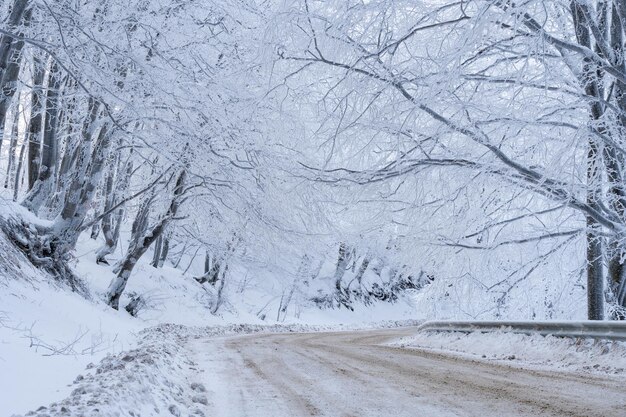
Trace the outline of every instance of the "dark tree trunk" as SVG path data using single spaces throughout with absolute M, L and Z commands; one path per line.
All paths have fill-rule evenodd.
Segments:
M 163 267 L 167 258 L 169 252 L 169 248 L 170 242 L 168 238 L 164 237 L 163 240 L 162 247 L 160 255 L 158 262 L 158 267 L 161 268 Z
M 204 266 L 204 275 L 205 275 L 210 271 L 211 263 L 211 257 L 209 251 L 206 251 L 205 255 Z
M 155 240 L 161 236 L 165 228 L 175 217 L 180 207 L 181 201 L 181 197 L 184 192 L 184 187 L 186 175 L 186 171 L 182 169 L 177 178 L 168 210 L 154 225 L 148 228 L 141 238 L 131 244 L 126 255 L 122 261 L 116 277 L 110 284 L 107 294 L 107 301 L 110 306 L 117 310 L 119 307 L 119 302 L 120 298 L 123 293 L 129 278 L 137 262 L 149 248 Z
M 157 268 L 159 263 L 160 256 L 162 244 L 162 240 L 163 240 L 162 236 L 159 236 L 156 240 L 154 245 L 154 249 L 153 258 L 150 264 L 154 267 Z
M 219 273 L 221 269 L 221 261 L 216 257 L 212 255 L 207 251 L 205 256 L 204 269 L 204 273 L 202 276 L 193 278 L 201 284 L 208 283 L 211 285 L 215 285 L 219 278 Z
M 588 320 L 604 320 L 604 283 L 603 260 L 604 254 L 602 238 L 600 237 L 601 227 L 595 220 L 588 216 L 586 218 L 587 228 L 587 251 L 586 255 L 587 263 L 587 284 Z M 594 65 L 590 59 L 586 58 L 583 62 L 583 73 L 580 81 L 585 90 L 586 95 L 594 99 L 589 106 L 591 121 L 600 121 L 604 113 L 604 109 L 602 105 L 603 95 L 601 88 L 599 69 Z M 590 137 L 588 141 L 587 162 L 587 203 L 594 208 L 599 208 L 601 188 L 600 179 L 601 174 L 599 168 L 601 155 L 594 138 Z M 584 12 L 578 2 L 571 2 L 571 9 L 578 43 L 588 48 L 592 49 L 590 31 L 585 22 Z
M 338 257 L 334 276 L 335 290 L 335 294 L 336 300 L 339 306 L 343 305 L 344 306 L 350 309 L 350 304 L 349 297 L 344 291 L 342 285 L 342 281 L 346 271 L 348 267 L 349 259 L 349 249 L 345 243 L 340 243 L 338 253 Z
M 356 274 L 355 278 L 359 285 L 361 285 L 363 276 L 367 269 L 369 265 L 370 261 L 369 257 L 366 255 L 363 259 L 359 268 Z
M 609 243 L 608 281 L 615 307 L 611 318 L 622 320 L 626 319 L 626 268 L 622 260 L 625 251 L 623 242 L 618 238 L 612 238 Z M 624 158 L 615 148 L 612 144 L 605 144 L 604 156 L 607 178 L 610 184 L 609 193 L 611 206 L 624 222 L 626 220 L 626 196 L 624 172 Z M 618 57 L 624 57 L 624 43 L 623 24 L 617 8 L 614 4 L 610 10 L 612 14 L 610 30 L 611 47 Z M 619 121 L 622 129 L 626 129 L 626 84 L 619 80 L 615 80 L 614 90 L 615 100 L 620 110 Z M 622 60 L 621 65 L 622 69 L 626 69 L 626 65 Z
M 40 161 L 41 136 L 43 121 L 43 105 L 42 90 L 44 75 L 44 71 L 40 59 L 36 58 L 34 62 L 34 70 L 31 106 L 31 114 L 28 129 L 28 181 L 27 186 L 29 191 L 32 189 L 39 175 Z

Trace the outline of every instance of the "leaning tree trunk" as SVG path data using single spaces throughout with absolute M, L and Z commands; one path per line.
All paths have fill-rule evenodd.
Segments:
M 356 273 L 355 278 L 356 281 L 358 286 L 358 295 L 361 296 L 363 295 L 362 283 L 362 279 L 369 265 L 370 261 L 370 255 L 366 254 L 363 258 L 359 267 Z
M 355 278 L 357 281 L 360 286 L 362 282 L 362 279 L 368 267 L 370 262 L 369 255 L 365 255 L 357 272 Z
M 117 247 L 119 238 L 121 225 L 124 213 L 124 208 L 123 204 L 112 213 L 108 213 L 118 202 L 118 196 L 124 193 L 127 189 L 132 171 L 132 163 L 127 161 L 124 168 L 120 168 L 118 159 L 115 178 L 115 187 L 112 172 L 107 178 L 105 189 L 106 195 L 104 212 L 109 214 L 106 214 L 101 221 L 102 231 L 105 241 L 104 245 L 96 252 L 96 262 L 107 264 L 106 256 L 114 252 Z
M 57 212 L 65 199 L 66 188 L 66 184 L 71 181 L 73 168 L 77 163 L 80 147 L 79 135 L 75 134 L 80 123 L 75 117 L 81 112 L 77 112 L 77 99 L 69 94 L 66 98 L 64 93 L 62 104 L 59 104 L 60 111 L 58 117 L 58 129 L 57 134 L 60 157 L 56 165 L 58 166 L 51 180 L 52 186 L 52 190 L 50 195 L 46 200 L 44 204 L 53 212 Z M 64 83 L 64 91 L 72 92 L 77 88 L 76 81 L 67 76 Z
M 145 253 L 156 239 L 160 237 L 166 227 L 175 217 L 180 207 L 184 191 L 186 172 L 185 170 L 181 170 L 176 181 L 169 207 L 166 213 L 152 226 L 148 228 L 141 238 L 131 244 L 126 255 L 120 264 L 119 271 L 111 283 L 107 292 L 107 303 L 114 309 L 119 309 L 119 300 L 124 291 L 129 278 L 137 262 Z
M 135 242 L 139 241 L 146 233 L 148 229 L 148 223 L 150 215 L 151 207 L 155 197 L 154 190 L 152 190 L 150 194 L 145 198 L 138 209 L 132 224 L 130 241 L 132 246 L 134 241 Z M 123 259 L 117 263 L 113 269 L 115 275 L 119 273 L 123 265 Z
M 218 282 L 216 295 L 211 308 L 211 313 L 216 314 L 223 302 L 224 292 L 227 274 L 229 267 L 229 262 L 232 256 L 236 251 L 241 240 L 241 236 L 237 233 L 234 233 L 231 240 L 227 245 L 225 253 L 219 259 L 215 259 L 212 268 L 213 272 L 215 275 L 210 278 L 209 282 L 214 285 Z
M 99 225 L 97 222 L 94 227 L 99 226 L 103 233 L 105 239 L 105 243 L 96 253 L 96 263 L 100 264 L 101 263 L 109 265 L 105 257 L 113 251 L 113 247 L 117 244 L 113 236 L 112 216 L 109 214 L 103 217 Z M 114 185 L 114 173 L 112 168 L 106 178 L 104 186 L 105 202 L 103 210 L 106 212 L 112 208 L 114 203 L 114 193 L 113 189 Z

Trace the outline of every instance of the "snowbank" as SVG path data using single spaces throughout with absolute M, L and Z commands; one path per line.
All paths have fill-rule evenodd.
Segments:
M 105 354 L 118 352 L 131 348 L 135 343 L 135 333 L 146 325 L 96 302 L 86 300 L 78 295 L 44 282 L 38 282 L 14 281 L 0 292 L 0 377 L 0 409 L 5 413 L 19 412 L 46 403 L 63 396 L 70 390 L 67 386 L 88 363 L 99 361 Z
M 538 369 L 561 370 L 571 372 L 610 374 L 626 377 L 626 342 L 617 342 L 597 341 L 590 339 L 581 339 L 561 338 L 549 336 L 514 334 L 505 332 L 482 333 L 478 332 L 470 333 L 420 332 L 414 336 L 393 341 L 393 345 L 408 348 L 442 352 L 479 360 L 499 362 L 514 366 Z

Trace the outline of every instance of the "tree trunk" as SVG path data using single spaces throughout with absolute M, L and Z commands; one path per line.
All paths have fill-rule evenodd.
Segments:
M 587 262 L 587 307 L 589 320 L 604 320 L 604 284 L 603 261 L 604 253 L 601 235 L 601 226 L 592 217 L 586 216 L 587 232 L 586 236 L 587 242 L 586 256 Z M 594 99 L 589 106 L 591 122 L 600 122 L 604 113 L 604 109 L 602 105 L 603 95 L 599 70 L 590 59 L 586 58 L 583 61 L 583 71 L 579 81 L 584 88 L 586 95 Z M 598 146 L 594 139 L 590 136 L 588 140 L 587 163 L 587 203 L 594 208 L 599 208 L 601 189 L 601 176 L 599 168 L 601 155 L 598 150 Z M 585 22 L 584 12 L 579 4 L 574 1 L 570 4 L 578 43 L 588 48 L 592 49 L 590 31 Z
M 153 258 L 150 264 L 154 267 L 157 268 L 159 262 L 162 244 L 162 240 L 163 240 L 162 236 L 159 236 L 156 240 L 154 245 L 154 249 Z
M 113 226 L 112 224 L 113 216 L 109 214 L 103 217 L 100 223 L 93 224 L 95 226 L 100 225 L 106 243 L 96 252 L 96 263 L 100 264 L 101 263 L 109 265 L 105 257 L 114 250 L 113 248 L 117 245 L 117 240 L 113 235 Z M 114 178 L 114 173 L 112 168 L 107 176 L 104 187 L 105 201 L 103 210 L 106 212 L 112 208 L 114 204 L 114 192 L 113 188 Z M 119 158 L 118 160 L 118 166 L 119 164 Z
M 75 246 L 84 220 L 90 207 L 96 185 L 99 181 L 103 166 L 109 146 L 109 135 L 107 123 L 103 123 L 98 132 L 91 155 L 87 152 L 86 159 L 82 160 L 78 170 L 74 174 L 60 214 L 54 220 L 51 226 L 35 226 L 20 219 L 5 219 L 0 226 L 17 247 L 21 249 L 34 265 L 49 272 L 58 280 L 69 284 L 73 290 L 88 295 L 87 289 L 67 265 L 68 255 Z M 94 103 L 89 119 L 83 131 L 83 148 L 90 149 L 94 128 L 93 123 L 98 113 L 99 104 Z
M 368 255 L 366 255 L 363 259 L 359 268 L 356 274 L 355 278 L 357 281 L 359 285 L 361 285 L 364 274 L 369 266 L 370 260 Z
M 21 146 L 18 158 L 18 163 L 17 168 L 15 174 L 14 184 L 13 197 L 13 201 L 17 201 L 20 185 L 21 174 L 22 170 L 25 153 L 26 147 L 26 142 L 24 141 Z
M 92 240 L 96 240 L 98 237 L 100 233 L 101 227 L 99 223 L 96 223 L 92 225 L 91 230 L 90 237 Z
M 226 280 L 226 276 L 228 269 L 228 263 L 224 262 L 224 265 L 222 269 L 216 296 L 216 298 L 211 309 L 211 314 L 216 314 L 223 302 L 223 292 L 225 285 Z
M 206 251 L 205 255 L 204 268 L 204 272 L 202 276 L 193 278 L 201 284 L 208 283 L 214 286 L 217 281 L 219 276 L 220 267 L 220 263 L 217 258 L 211 255 L 209 251 Z
M 113 253 L 117 246 L 119 239 L 121 227 L 125 210 L 124 204 L 115 211 L 115 212 L 105 216 L 110 218 L 106 223 L 113 224 L 113 230 L 107 229 L 105 246 L 101 249 L 100 254 L 103 256 Z M 119 168 L 116 177 L 116 185 L 112 195 L 112 202 L 117 204 L 120 196 L 124 194 L 128 188 L 133 170 L 133 161 L 127 160 L 122 174 Z
M 31 111 L 28 129 L 28 176 L 27 189 L 31 191 L 39 175 L 41 153 L 40 155 L 41 141 L 41 136 L 43 121 L 43 101 L 42 92 L 44 76 L 44 69 L 40 59 L 36 57 L 33 64 L 33 82 L 31 102 Z
M 344 292 L 342 286 L 342 280 L 345 273 L 347 269 L 348 263 L 348 246 L 344 243 L 340 243 L 338 254 L 338 259 L 336 264 L 336 268 L 334 276 L 335 288 L 335 296 L 339 306 L 343 305 L 350 309 L 348 296 Z
M 209 270 L 210 272 L 211 264 L 211 258 L 210 253 L 208 250 L 205 252 L 204 269 L 204 275 L 208 274 Z
M 158 261 L 158 267 L 161 268 L 163 267 L 167 258 L 169 252 L 169 248 L 170 242 L 168 238 L 164 237 L 163 240 L 162 248 L 159 260 Z
M 611 318 L 622 320 L 626 319 L 626 269 L 623 259 L 626 253 L 622 239 L 618 238 L 612 238 L 609 243 L 608 280 L 613 302 L 615 307 Z M 626 221 L 626 196 L 624 172 L 624 158 L 615 148 L 612 144 L 605 144 L 604 156 L 607 178 L 609 182 L 609 194 L 611 207 L 618 215 L 622 221 Z M 611 9 L 612 17 L 610 31 L 611 46 L 617 57 L 624 57 L 623 21 L 621 21 L 617 7 L 613 5 Z M 615 80 L 614 89 L 615 100 L 618 107 L 621 111 L 618 118 L 622 131 L 626 128 L 626 84 L 619 80 Z M 626 69 L 626 65 L 622 60 L 621 65 L 622 69 Z
M 17 82 L 20 70 L 20 56 L 25 42 L 16 40 L 7 35 L 0 36 L 0 136 L 4 131 L 7 112 L 17 88 Z M 32 9 L 27 9 L 29 0 L 14 0 L 8 19 L 4 24 L 8 31 L 15 33 L 20 23 L 28 24 L 32 13 Z M 0 139 L 0 146 L 3 144 Z
M 19 115 L 20 113 L 18 104 L 15 108 L 15 112 L 13 124 L 11 128 L 11 134 L 7 168 L 5 181 L 4 188 L 9 188 L 10 181 L 15 178 L 15 164 L 18 135 Z
M 308 256 L 304 255 L 301 262 L 288 293 L 287 296 L 282 298 L 277 319 L 280 319 L 280 313 L 283 313 L 283 320 L 285 319 L 287 310 L 293 298 L 295 292 L 298 287 L 299 282 L 305 280 L 310 272 L 311 262 Z
M 182 170 L 178 176 L 168 210 L 154 225 L 148 228 L 141 238 L 131 244 L 126 255 L 120 265 L 119 271 L 111 283 L 107 292 L 107 303 L 114 309 L 119 309 L 119 300 L 124 291 L 129 278 L 137 262 L 155 240 L 160 237 L 166 227 L 175 217 L 180 207 L 181 201 L 181 197 L 184 192 L 184 187 L 186 175 L 186 171 Z
M 44 125 L 43 138 L 41 149 L 41 156 L 38 174 L 32 187 L 22 202 L 22 205 L 37 215 L 41 207 L 52 192 L 58 156 L 58 137 L 59 115 L 58 102 L 60 83 L 60 76 L 56 63 L 52 62 L 49 68 L 48 86 L 46 92 Z

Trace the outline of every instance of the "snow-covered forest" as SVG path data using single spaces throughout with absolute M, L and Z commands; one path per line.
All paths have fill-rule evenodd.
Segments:
M 321 325 L 410 319 L 623 320 L 626 316 L 626 4 L 621 0 L 450 0 L 3 0 L 0 7 L 0 330 L 11 361 L 40 361 L 41 352 L 55 356 L 104 354 L 131 346 L 127 335 L 154 324 L 300 323 Z

